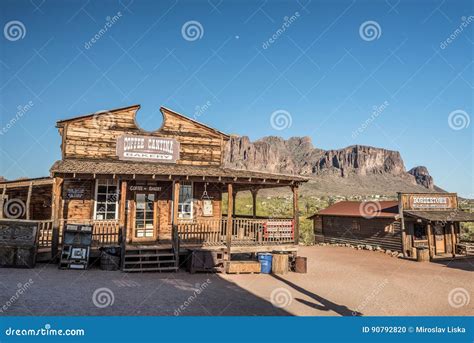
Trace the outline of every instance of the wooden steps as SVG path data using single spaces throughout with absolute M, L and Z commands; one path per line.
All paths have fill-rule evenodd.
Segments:
M 125 272 L 163 272 L 178 271 L 178 258 L 172 249 L 154 246 L 129 246 L 125 248 L 125 252 L 123 256 L 122 271 Z

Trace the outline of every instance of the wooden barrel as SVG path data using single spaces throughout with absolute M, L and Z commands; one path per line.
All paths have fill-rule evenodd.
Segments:
M 307 273 L 307 259 L 306 257 L 298 256 L 295 259 L 295 272 L 298 273 Z
M 272 259 L 272 273 L 275 274 L 286 274 L 288 273 L 289 265 L 289 259 L 288 254 L 280 253 L 274 253 Z
M 426 262 L 430 260 L 429 251 L 429 249 L 424 247 L 417 247 L 417 261 L 420 262 Z

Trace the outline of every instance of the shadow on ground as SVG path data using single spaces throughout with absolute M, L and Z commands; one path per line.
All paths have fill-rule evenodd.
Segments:
M 312 302 L 298 298 L 294 298 L 299 302 L 304 304 L 317 310 L 324 311 L 333 311 L 338 314 L 342 316 L 362 316 L 362 313 L 352 310 L 345 306 L 337 304 L 326 299 L 295 284 L 277 275 L 273 274 L 271 275 L 279 281 L 282 282 L 291 287 L 295 290 L 313 299 L 319 303 Z

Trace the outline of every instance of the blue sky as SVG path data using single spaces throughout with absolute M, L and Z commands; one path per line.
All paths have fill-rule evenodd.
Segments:
M 60 141 L 55 122 L 60 119 L 138 103 L 142 105 L 138 118 L 143 127 L 150 129 L 160 126 L 159 106 L 166 106 L 226 132 L 249 136 L 254 139 L 270 135 L 311 137 L 316 148 L 330 149 L 360 144 L 400 150 L 408 169 L 417 165 L 426 165 L 440 187 L 474 198 L 473 117 L 473 75 L 474 13 L 471 1 L 230 1 L 71 1 L 33 0 L 29 1 L 2 1 L 0 15 L 3 32 L 0 51 L 0 114 L 0 174 L 10 178 L 47 175 L 49 168 L 60 156 Z M 191 24 L 190 31 L 182 30 Z

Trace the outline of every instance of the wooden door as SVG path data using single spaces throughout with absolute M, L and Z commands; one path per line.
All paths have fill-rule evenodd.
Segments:
M 132 241 L 137 242 L 147 242 L 156 241 L 157 239 L 158 226 L 157 198 L 155 193 L 140 193 L 138 192 L 134 194 L 135 202 L 133 217 L 133 234 Z
M 435 248 L 436 254 L 442 254 L 446 252 L 445 241 L 444 227 L 441 225 L 435 225 L 433 231 L 435 239 Z

